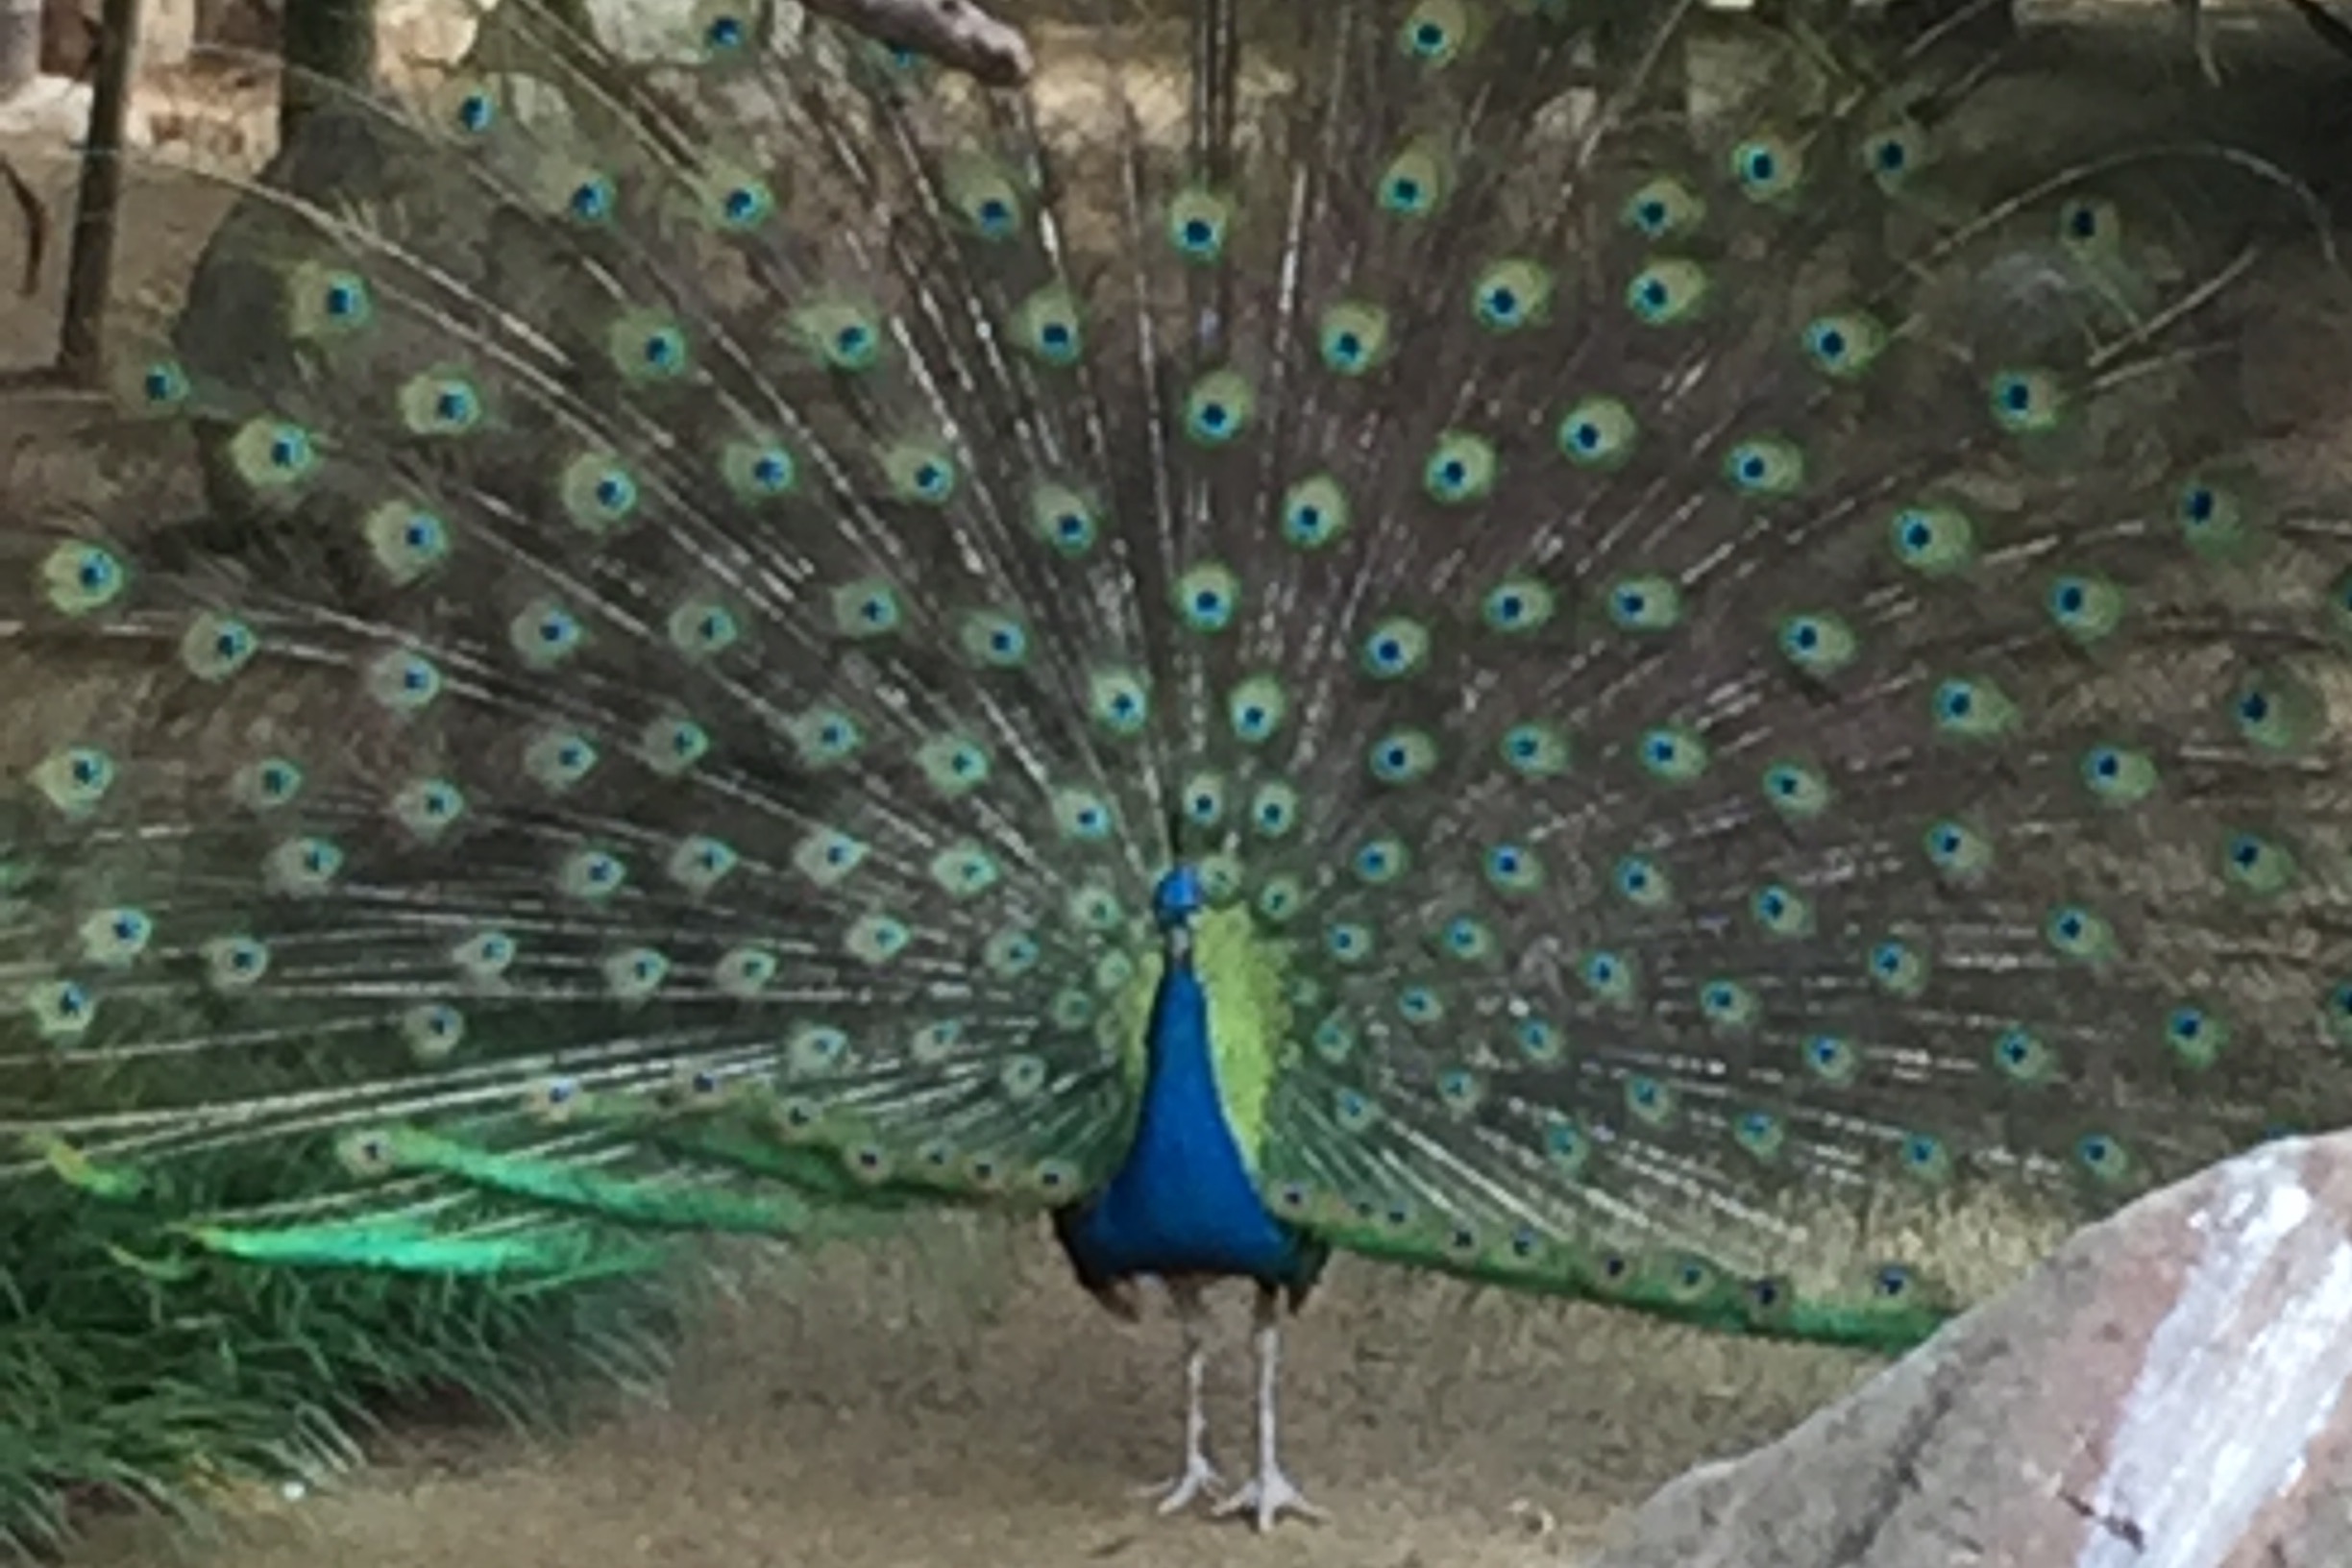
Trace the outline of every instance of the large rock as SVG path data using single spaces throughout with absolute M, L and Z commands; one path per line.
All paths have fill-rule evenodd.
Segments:
M 2270 1145 L 2150 1197 L 2077 1237 L 2016 1291 L 1959 1320 L 1920 1351 L 1765 1450 L 1688 1474 L 1647 1503 L 1592 1568 L 2340 1568 L 2352 1563 L 2352 1133 Z

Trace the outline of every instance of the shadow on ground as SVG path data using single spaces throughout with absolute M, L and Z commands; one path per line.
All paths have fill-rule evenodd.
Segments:
M 487 1559 L 506 1568 L 887 1568 L 952 1562 L 1172 1568 L 1261 1559 L 1310 1568 L 1449 1568 L 1577 1559 L 1612 1514 L 1697 1460 L 1766 1441 L 1865 1376 L 1874 1363 L 1850 1354 L 1721 1341 L 1592 1309 L 1521 1300 L 1344 1262 L 1287 1335 L 1284 1396 L 1286 1462 L 1335 1521 L 1258 1541 L 1237 1526 L 1159 1517 L 1130 1488 L 1173 1466 L 1180 1433 L 1175 1328 L 1162 1312 L 1140 1329 L 1123 1329 L 1073 1288 L 1044 1236 L 937 1224 L 904 1239 L 744 1266 L 735 1299 L 715 1304 L 661 1405 L 631 1401 L 571 1437 L 541 1442 L 411 1433 L 387 1441 L 383 1464 L 299 1500 L 238 1512 L 216 1542 L 176 1542 L 160 1524 L 118 1521 L 99 1526 L 75 1568 L 140 1568 L 176 1559 L 260 1568 L 416 1568 Z M 1229 1468 L 1251 1452 L 1245 1289 L 1225 1295 L 1213 1383 L 1212 1439 Z

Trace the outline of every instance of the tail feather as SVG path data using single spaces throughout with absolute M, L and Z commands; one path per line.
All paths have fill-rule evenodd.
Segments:
M 1156 877 L 1178 859 L 1203 865 L 1217 907 L 1200 936 L 1227 1098 L 1274 1210 L 1360 1251 L 1757 1331 L 1877 1339 L 1916 1333 L 1941 1303 L 1901 1231 L 1973 1182 L 2078 1213 L 2347 1100 L 2336 690 L 2344 655 L 2340 522 L 2259 478 L 2236 396 L 2240 309 L 2268 236 L 2219 199 L 2223 179 L 2294 205 L 2278 171 L 2223 151 L 2079 148 L 2021 179 L 1969 147 L 1969 68 L 1927 40 L 1877 75 L 1814 39 L 1744 28 L 1727 51 L 1690 5 L 1634 13 L 1462 0 L 1256 13 L 1203 0 L 1185 34 L 1128 8 L 1047 39 L 1017 94 L 824 32 L 775 53 L 725 4 L 699 14 L 702 60 L 658 83 L 509 0 L 509 74 L 334 110 L 383 179 L 372 203 L 253 184 L 213 261 L 222 291 L 126 381 L 135 417 L 197 427 L 257 536 L 234 560 L 168 547 L 134 473 L 102 515 L 2 534 L 12 644 L 43 665 L 102 658 L 143 673 L 32 766 L 0 959 L 24 1006 L 0 1073 L 50 1169 L 91 1187 L 201 1153 L 334 1143 L 349 1176 L 304 1203 L 211 1216 L 197 1239 L 233 1252 L 453 1269 L 480 1233 L 568 1260 L 583 1214 L 636 1227 L 809 1229 L 842 1207 L 1068 1200 L 1115 1165 L 1135 1111 Z M 2158 174 L 2193 165 L 2215 194 L 2191 208 Z

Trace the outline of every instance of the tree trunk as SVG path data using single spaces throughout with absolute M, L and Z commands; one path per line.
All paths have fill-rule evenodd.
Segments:
M 280 146 L 289 145 L 306 116 L 323 101 L 341 92 L 366 92 L 375 81 L 377 30 L 374 0 L 284 0 L 282 51 L 284 67 L 281 89 Z

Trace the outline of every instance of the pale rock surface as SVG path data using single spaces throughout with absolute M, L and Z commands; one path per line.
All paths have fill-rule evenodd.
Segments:
M 86 133 L 91 104 L 91 90 L 87 85 L 59 76 L 39 75 L 10 96 L 0 99 L 0 145 L 12 142 L 37 145 L 48 152 L 77 145 Z M 151 118 L 144 106 L 134 100 L 126 116 L 125 140 L 131 147 L 143 149 L 154 145 Z
M 464 61 L 473 49 L 486 13 L 495 11 L 495 0 L 380 0 L 378 30 L 380 55 L 390 68 L 451 67 Z M 693 0 L 589 0 L 586 8 L 597 38 L 620 58 L 641 63 L 686 63 L 698 58 L 693 31 L 695 9 Z M 796 18 L 797 7 L 787 4 L 778 10 Z
M 2078 1236 L 2016 1290 L 1957 1321 L 1919 1351 L 1767 1448 L 1689 1473 L 1648 1501 L 1591 1568 L 2344 1568 L 2352 1555 L 2352 1133 L 2272 1144 L 2149 1197 Z

